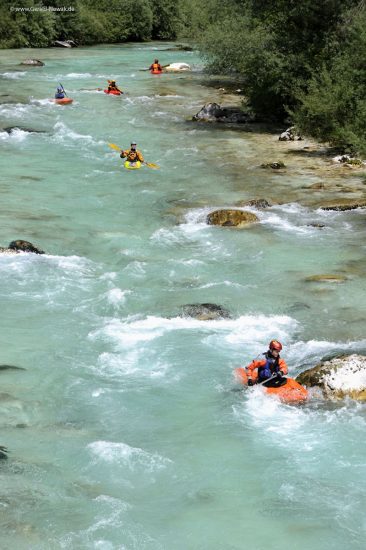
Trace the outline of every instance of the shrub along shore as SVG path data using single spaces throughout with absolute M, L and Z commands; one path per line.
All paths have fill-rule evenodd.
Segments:
M 366 154 L 366 0 L 301 0 L 159 0 L 48 0 L 43 3 L 36 0 L 3 0 L 0 7 L 0 48 L 45 47 L 53 45 L 56 40 L 72 40 L 78 45 L 89 45 L 97 43 L 119 43 L 127 41 L 176 40 L 183 36 L 190 39 L 202 53 L 208 71 L 215 74 L 230 74 L 236 76 L 244 89 L 246 99 L 242 109 L 256 116 L 258 120 L 290 121 L 296 125 L 300 132 L 337 147 L 343 152 L 354 154 Z

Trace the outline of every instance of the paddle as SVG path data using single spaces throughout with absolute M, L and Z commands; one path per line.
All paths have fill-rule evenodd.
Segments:
M 266 388 L 265 384 L 271 381 L 271 380 L 278 379 L 279 381 L 280 382 L 285 379 L 287 379 L 287 377 L 285 376 L 278 377 L 278 374 L 276 373 L 269 378 L 259 383 L 255 384 L 256 385 L 264 385 Z M 282 385 L 284 384 L 280 384 L 278 385 Z
M 160 168 L 157 164 L 153 163 L 151 163 L 144 161 L 143 164 L 144 164 L 150 168 L 158 169 Z M 109 147 L 110 147 L 115 150 L 119 152 L 121 152 L 123 149 L 117 145 L 112 143 L 108 143 Z
M 148 68 L 143 68 L 145 69 L 139 69 L 139 71 L 149 71 L 152 69 Z M 167 67 L 171 64 L 170 63 L 162 66 L 161 65 L 162 69 Z
M 62 84 L 60 82 L 60 86 L 62 87 L 62 90 L 66 97 L 68 97 L 66 93 Z

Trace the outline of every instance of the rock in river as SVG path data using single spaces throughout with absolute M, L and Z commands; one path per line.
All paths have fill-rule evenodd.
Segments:
M 220 209 L 212 212 L 207 215 L 207 223 L 210 225 L 216 225 L 234 227 L 243 227 L 248 225 L 259 221 L 258 217 L 254 213 L 237 209 Z
M 301 373 L 296 379 L 300 383 L 309 387 L 319 387 L 322 391 L 325 397 L 338 398 L 350 397 L 362 401 L 366 401 L 366 356 L 355 354 L 350 355 L 342 355 L 329 359 L 324 359 L 316 366 Z

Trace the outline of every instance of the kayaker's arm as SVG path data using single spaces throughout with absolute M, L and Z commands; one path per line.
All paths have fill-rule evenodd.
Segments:
M 125 158 L 128 154 L 128 151 L 121 150 L 120 155 L 121 158 Z
M 279 361 L 279 368 L 281 372 L 282 370 L 283 375 L 287 375 L 288 373 L 288 368 L 286 363 L 284 359 L 280 358 Z
M 137 151 L 137 157 L 140 162 L 143 163 L 145 162 L 143 156 L 140 151 Z
M 252 385 L 252 384 L 256 382 L 258 378 L 258 373 L 254 371 L 258 369 L 258 368 L 262 367 L 266 364 L 266 360 L 253 360 L 245 369 L 247 374 L 248 380 L 248 385 Z M 250 384 L 249 381 L 253 382 Z

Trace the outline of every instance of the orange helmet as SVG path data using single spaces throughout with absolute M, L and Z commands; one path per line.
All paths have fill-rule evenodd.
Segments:
M 269 344 L 269 348 L 270 350 L 274 350 L 278 351 L 278 352 L 282 350 L 282 345 L 279 341 L 275 340 L 271 340 L 271 342 Z

